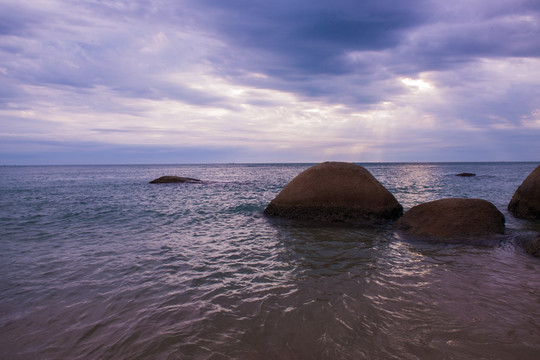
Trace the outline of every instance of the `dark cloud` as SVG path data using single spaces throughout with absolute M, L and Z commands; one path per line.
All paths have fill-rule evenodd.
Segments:
M 233 1 L 204 0 L 187 2 L 182 17 L 189 13 L 196 26 L 228 45 L 217 54 L 211 54 L 206 58 L 214 65 L 218 74 L 247 85 L 293 92 L 303 97 L 343 103 L 355 107 L 387 101 L 405 91 L 391 82 L 401 76 L 415 78 L 428 71 L 456 71 L 453 76 L 456 81 L 468 81 L 459 77 L 459 69 L 484 58 L 527 57 L 540 57 L 540 15 L 538 2 L 527 0 L 487 2 L 483 1 L 460 1 L 450 4 L 422 0 L 406 1 L 276 1 L 272 2 L 240 0 Z M 267 75 L 265 79 L 255 79 L 243 76 L 250 71 Z
M 423 70 L 430 69 L 439 70 L 447 68 L 451 69 L 460 64 L 480 58 L 509 57 L 540 57 L 540 12 L 527 12 L 523 14 L 511 16 L 502 16 L 498 18 L 480 19 L 476 22 L 460 24 L 448 23 L 437 23 L 417 35 L 409 45 L 409 61 L 414 59 L 413 55 L 420 60 L 420 65 Z
M 408 29 L 420 26 L 428 17 L 425 12 L 425 1 L 421 0 L 408 1 L 406 7 L 402 1 L 342 1 L 282 1 L 272 2 L 247 0 L 230 2 L 214 1 L 202 1 L 192 2 L 192 6 L 206 30 L 211 29 L 221 38 L 236 49 L 257 54 L 240 65 L 252 70 L 261 71 L 274 76 L 284 76 L 293 80 L 299 76 L 321 74 L 339 74 L 348 73 L 354 70 L 342 57 L 349 51 L 379 51 L 397 46 L 406 34 Z
M 4 36 L 9 35 L 23 35 L 32 32 L 42 25 L 42 18 L 40 12 L 35 10 L 26 8 L 15 2 L 9 3 L 0 3 L 0 35 Z
M 483 56 L 538 56 L 540 51 L 540 31 L 538 5 L 535 1 L 503 1 L 495 4 L 477 1 L 459 4 L 454 7 L 421 0 L 409 1 L 330 1 L 326 2 L 290 1 L 265 2 L 261 1 L 242 1 L 226 2 L 209 0 L 190 3 L 207 32 L 210 28 L 236 50 L 255 53 L 259 56 L 248 57 L 246 62 L 238 65 L 254 70 L 293 79 L 300 74 L 340 74 L 363 70 L 343 60 L 343 55 L 353 51 L 361 52 L 390 50 L 395 52 L 396 57 L 389 59 L 387 66 L 402 62 L 414 62 L 415 58 L 433 68 L 448 67 Z M 418 65 L 418 71 L 425 69 Z

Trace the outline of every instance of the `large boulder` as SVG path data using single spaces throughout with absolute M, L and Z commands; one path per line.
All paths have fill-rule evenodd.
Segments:
M 151 181 L 150 182 L 151 184 L 162 183 L 199 183 L 203 182 L 201 180 L 187 177 L 172 176 L 166 175 L 168 176 L 163 176 L 158 178 Z
M 539 166 L 529 174 L 529 175 L 517 189 L 508 205 L 508 209 L 515 217 L 527 219 L 540 219 L 540 166 Z
M 505 227 L 505 219 L 503 214 L 491 203 L 485 200 L 477 199 L 448 198 L 425 203 L 415 206 L 406 212 L 394 225 L 394 229 L 401 230 L 409 234 L 423 236 L 435 240 L 439 239 L 483 237 L 488 235 L 503 234 Z
M 326 162 L 311 167 L 302 172 L 283 188 L 276 198 L 272 200 L 265 210 L 265 214 L 275 216 L 297 219 L 308 219 L 332 222 L 372 223 L 378 223 L 388 220 L 393 220 L 401 216 L 403 212 L 403 208 L 389 191 L 376 180 L 370 172 L 361 166 L 350 163 L 336 162 Z

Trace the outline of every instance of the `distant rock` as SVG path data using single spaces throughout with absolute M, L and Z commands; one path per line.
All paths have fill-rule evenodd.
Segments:
M 508 205 L 508 209 L 515 217 L 527 219 L 540 219 L 540 165 L 534 169 L 517 189 Z
M 297 219 L 307 219 L 331 222 L 347 222 L 367 224 L 372 224 L 395 219 L 402 215 L 403 209 L 392 194 L 376 180 L 370 172 L 361 166 L 350 163 L 338 162 L 326 162 L 311 167 L 302 172 L 286 185 L 278 195 L 270 203 L 264 211 L 266 215 Z
M 394 229 L 403 231 L 410 234 L 424 237 L 428 237 L 433 240 L 458 239 L 465 242 L 469 239 L 473 241 L 475 237 L 480 237 L 504 233 L 505 225 L 505 219 L 503 214 L 491 203 L 485 200 L 479 199 L 470 199 L 448 198 L 425 203 L 415 206 L 406 212 L 394 225 Z
M 187 177 L 169 176 L 163 176 L 158 178 L 151 181 L 150 182 L 151 184 L 166 183 L 202 183 L 202 181 L 201 180 Z
M 474 173 L 463 172 L 463 173 L 456 174 L 456 176 L 463 177 L 473 177 L 477 175 Z

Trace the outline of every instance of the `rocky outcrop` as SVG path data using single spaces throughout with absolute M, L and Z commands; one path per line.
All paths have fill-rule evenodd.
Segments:
M 406 212 L 394 225 L 394 229 L 400 230 L 413 235 L 417 235 L 430 238 L 434 240 L 441 239 L 459 238 L 464 239 L 499 234 L 503 234 L 505 227 L 505 219 L 503 214 L 491 203 L 485 200 L 475 199 L 448 198 L 425 203 L 415 206 Z
M 477 175 L 473 173 L 464 172 L 462 173 L 456 174 L 456 176 L 461 177 L 473 177 Z
M 529 174 L 529 175 L 517 189 L 508 205 L 508 209 L 515 217 L 527 219 L 540 219 L 540 165 Z
M 392 194 L 374 178 L 370 172 L 361 166 L 350 163 L 336 162 L 326 162 L 311 167 L 302 172 L 283 188 L 276 198 L 272 200 L 264 211 L 266 215 L 297 219 L 309 219 L 332 222 L 368 223 L 372 224 L 395 219 L 402 215 L 403 209 Z
M 201 180 L 187 177 L 169 176 L 163 176 L 158 178 L 151 181 L 150 182 L 151 184 L 166 183 L 202 183 L 202 181 Z

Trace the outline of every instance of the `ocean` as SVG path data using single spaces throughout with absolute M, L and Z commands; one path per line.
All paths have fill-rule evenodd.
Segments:
M 364 165 L 397 199 L 406 210 L 420 203 L 446 197 L 482 198 L 493 202 L 506 217 L 506 233 L 498 245 L 487 247 L 422 242 L 404 238 L 387 226 L 375 228 L 284 220 L 264 217 L 263 210 L 285 185 L 311 164 L 134 165 L 112 166 L 0 166 L 0 359 L 7 359 L 467 359 L 538 359 L 540 352 L 540 260 L 525 253 L 517 241 L 540 231 L 540 222 L 517 220 L 505 210 L 514 192 L 538 163 L 369 163 Z M 206 180 L 204 184 L 148 184 L 161 175 L 178 175 Z M 473 178 L 455 177 L 460 172 L 477 173 Z

